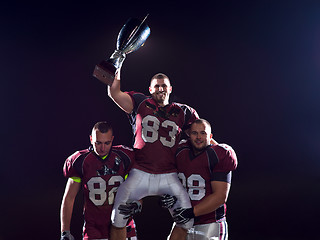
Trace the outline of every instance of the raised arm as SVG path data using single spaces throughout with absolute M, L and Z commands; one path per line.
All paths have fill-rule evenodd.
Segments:
M 131 113 L 133 109 L 133 103 L 131 97 L 126 93 L 122 91 L 121 92 L 120 85 L 120 69 L 119 69 L 116 74 L 115 78 L 111 86 L 108 86 L 108 95 L 121 109 L 127 113 Z

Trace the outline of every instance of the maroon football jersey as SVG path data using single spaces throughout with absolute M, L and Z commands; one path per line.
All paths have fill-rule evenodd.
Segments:
M 186 129 L 195 119 L 199 118 L 197 112 L 192 108 L 184 104 L 174 103 L 169 104 L 163 107 L 159 106 L 152 98 L 141 93 L 132 92 L 128 92 L 132 99 L 134 104 L 134 108 L 132 113 L 129 116 L 134 135 L 134 145 L 136 160 L 134 167 L 141 170 L 154 174 L 159 174 L 172 172 L 176 172 L 175 161 L 175 154 L 180 137 L 182 131 Z
M 233 149 L 229 146 L 225 144 L 211 145 L 206 148 L 203 152 L 196 156 L 194 154 L 191 146 L 189 142 L 178 145 L 177 156 L 176 160 L 179 178 L 181 179 L 183 185 L 187 190 L 191 200 L 192 206 L 194 206 L 201 202 L 204 198 L 212 193 L 211 181 L 223 181 L 231 183 L 231 171 L 235 170 L 237 166 L 237 158 Z M 205 224 L 217 221 L 224 218 L 226 213 L 226 205 L 224 204 L 215 211 L 195 218 L 195 225 L 201 224 Z
M 112 146 L 111 150 L 107 158 L 103 159 L 98 156 L 90 149 L 78 151 L 71 155 L 65 162 L 63 170 L 65 177 L 80 177 L 82 182 L 84 198 L 84 239 L 96 239 L 109 238 L 109 229 L 111 225 L 111 213 L 114 202 L 114 198 L 118 187 L 124 180 L 125 176 L 132 166 L 134 159 L 134 154 L 133 149 L 122 146 Z M 128 222 L 129 228 L 132 228 L 128 235 L 128 237 L 136 236 L 133 222 Z

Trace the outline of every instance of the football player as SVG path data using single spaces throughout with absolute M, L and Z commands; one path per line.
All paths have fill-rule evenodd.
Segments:
M 159 73 L 152 77 L 149 88 L 150 97 L 141 93 L 135 92 L 122 92 L 120 89 L 120 71 L 118 71 L 112 86 L 108 88 L 109 97 L 124 111 L 128 114 L 133 131 L 135 156 L 136 160 L 127 180 L 121 186 L 118 190 L 112 215 L 112 220 L 111 239 L 116 240 L 124 239 L 125 229 L 125 221 L 119 212 L 118 205 L 125 204 L 127 200 L 139 200 L 146 196 L 168 194 L 176 196 L 177 200 L 175 207 L 187 208 L 191 207 L 190 199 L 178 178 L 175 163 L 175 154 L 179 141 L 181 133 L 190 126 L 193 121 L 198 118 L 197 112 L 192 108 L 184 104 L 176 103 L 169 103 L 169 97 L 172 91 L 172 87 L 169 79 L 165 74 Z M 193 219 L 191 218 L 183 223 L 177 224 L 177 229 L 184 231 L 193 225 Z M 175 232 L 171 232 L 171 240 L 177 239 Z M 173 214 L 173 209 L 169 209 L 170 213 Z
M 106 122 L 98 122 L 93 127 L 90 139 L 92 145 L 89 149 L 81 150 L 76 152 L 66 159 L 63 169 L 64 175 L 68 179 L 62 201 L 60 214 L 61 220 L 61 240 L 72 240 L 74 239 L 70 232 L 70 225 L 73 209 L 74 202 L 77 194 L 82 186 L 84 197 L 84 215 L 83 240 L 102 239 L 109 239 L 110 224 L 110 218 L 116 192 L 119 185 L 123 182 L 125 177 L 132 165 L 134 160 L 134 154 L 133 149 L 123 146 L 111 146 L 114 138 L 112 128 L 110 124 Z M 127 239 L 136 240 L 135 226 L 133 220 L 126 219 L 126 235 Z
M 196 119 L 190 128 L 190 139 L 179 145 L 176 156 L 178 174 L 191 199 L 192 208 L 186 209 L 179 208 L 174 210 L 174 219 L 176 223 L 183 221 L 187 218 L 194 217 L 194 226 L 188 231 L 187 238 L 189 240 L 195 239 L 199 240 L 220 239 L 228 239 L 228 231 L 226 219 L 226 205 L 231 183 L 231 172 L 237 168 L 237 159 L 236 154 L 232 148 L 226 144 L 219 144 L 212 138 L 211 127 L 210 123 L 203 119 Z

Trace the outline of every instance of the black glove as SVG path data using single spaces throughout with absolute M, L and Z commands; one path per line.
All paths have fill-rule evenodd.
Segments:
M 142 206 L 140 202 L 135 200 L 131 201 L 130 200 L 124 205 L 119 205 L 118 209 L 120 212 L 120 214 L 124 215 L 123 219 L 127 219 L 129 218 L 135 214 L 141 212 L 142 208 Z
M 177 201 L 177 198 L 174 196 L 172 196 L 168 194 L 165 194 L 160 197 L 160 201 L 159 202 L 161 207 L 169 209 L 170 208 L 172 208 Z
M 71 234 L 70 231 L 65 231 L 61 233 L 61 236 L 60 240 L 74 240 L 74 238 Z
M 183 224 L 187 222 L 191 219 L 195 217 L 195 216 L 193 212 L 193 208 L 176 208 L 178 209 L 174 209 L 173 214 L 173 220 L 178 224 Z

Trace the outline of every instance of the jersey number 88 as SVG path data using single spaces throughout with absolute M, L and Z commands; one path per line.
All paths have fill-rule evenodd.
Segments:
M 190 175 L 187 179 L 183 173 L 179 173 L 178 176 L 181 181 L 182 181 L 182 185 L 187 189 L 189 196 L 191 200 L 201 200 L 205 195 L 205 180 L 198 174 L 194 174 Z

